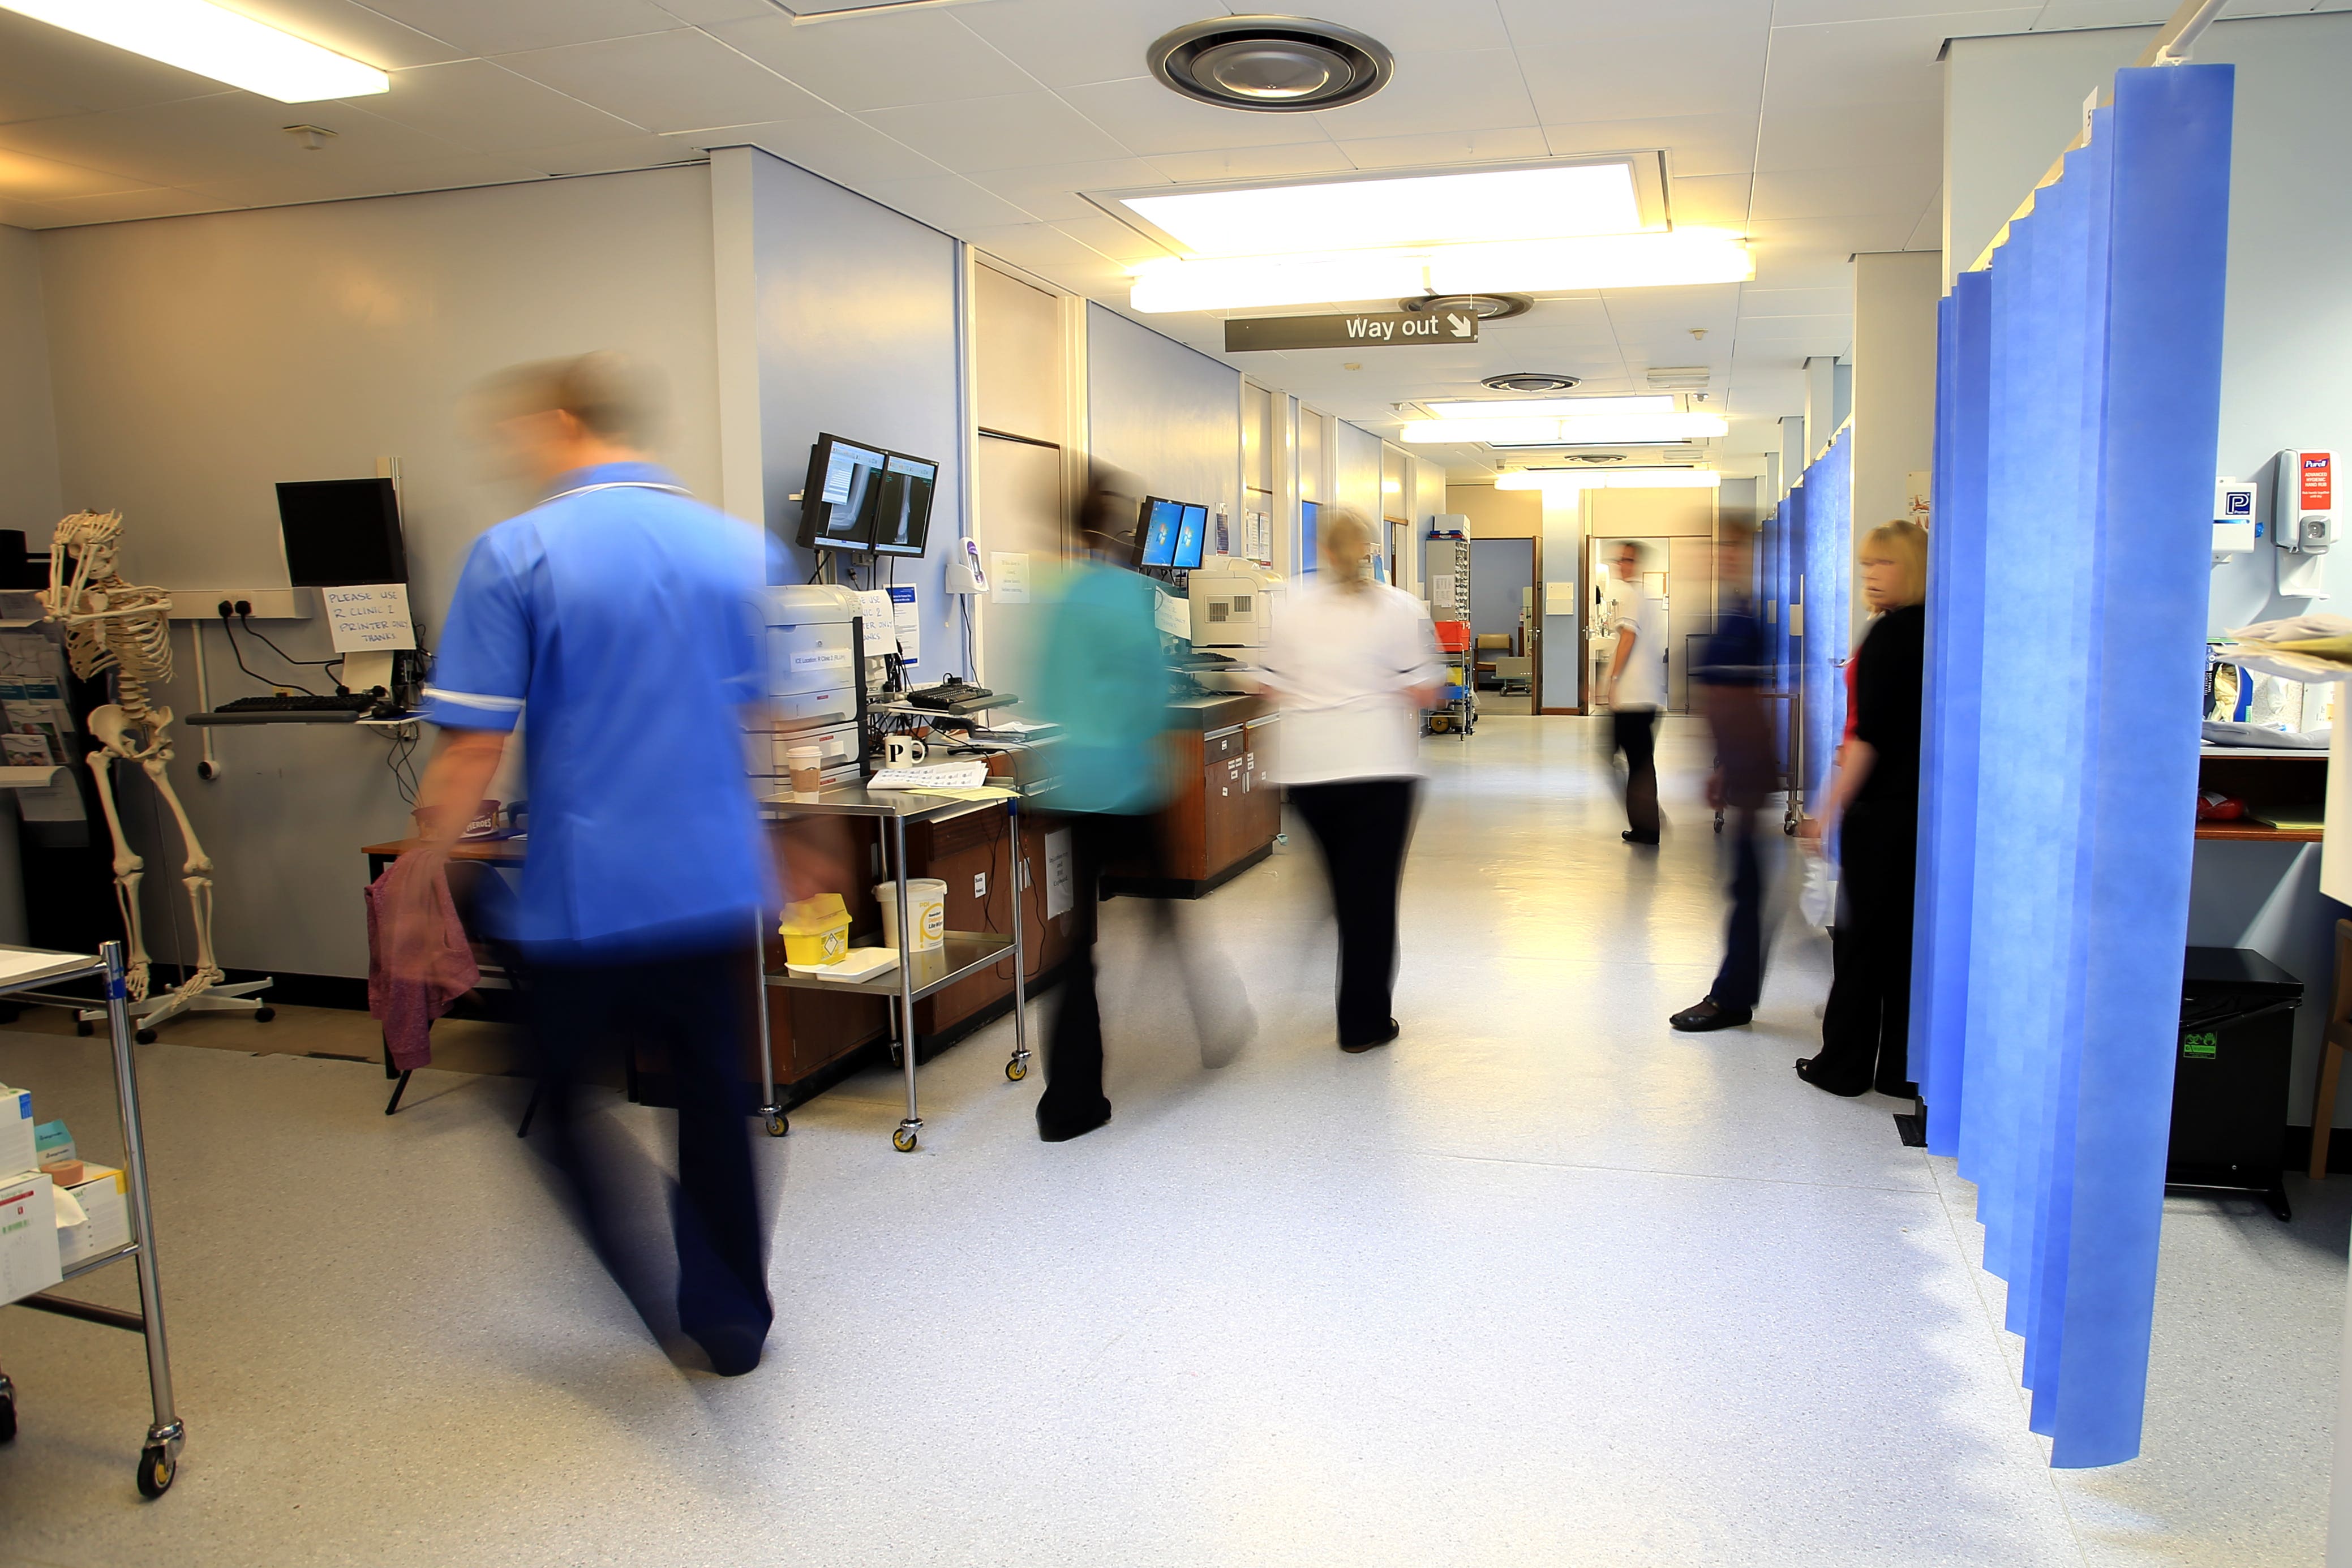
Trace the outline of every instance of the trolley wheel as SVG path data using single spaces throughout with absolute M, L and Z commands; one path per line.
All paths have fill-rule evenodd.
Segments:
M 17 1414 L 13 1387 L 5 1376 L 0 1376 L 0 1443 L 13 1442 L 17 1431 Z
M 768 1114 L 765 1120 L 765 1131 L 769 1136 L 781 1138 L 788 1134 L 789 1125 L 787 1118 L 781 1113 Z
M 1020 1082 L 1026 1078 L 1027 1063 L 1022 1057 L 1016 1056 L 1007 1061 L 1004 1070 L 1005 1078 L 1011 1082 Z
M 75 1032 L 77 1036 L 87 1038 L 92 1036 L 95 1031 L 95 1025 L 89 1021 L 76 1018 L 74 1024 Z
M 253 1020 L 258 1023 L 267 1023 L 271 1021 L 277 1017 L 274 1007 L 265 1005 L 257 1008 L 252 1015 Z
M 902 1153 L 914 1151 L 918 1144 L 918 1134 L 912 1128 L 899 1127 L 893 1132 L 892 1138 L 894 1148 Z
M 1784 821 L 1783 831 L 1785 836 L 1795 836 L 1797 830 L 1797 823 L 1792 821 Z
M 155 1030 L 148 1028 L 142 1028 L 134 1030 L 134 1040 L 136 1043 L 143 1045 L 154 1043 L 158 1038 Z
M 176 1463 L 167 1445 L 156 1444 L 143 1448 L 141 1458 L 137 1476 L 138 1489 L 142 1496 L 151 1500 L 159 1498 L 170 1489 L 175 1478 Z

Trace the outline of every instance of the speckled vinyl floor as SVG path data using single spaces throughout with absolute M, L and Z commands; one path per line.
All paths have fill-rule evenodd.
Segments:
M 1075 1144 L 1041 1145 L 1029 1120 L 1038 1082 L 1007 1084 L 1003 1023 L 929 1067 L 921 1151 L 892 1152 L 896 1082 L 861 1078 L 794 1113 L 793 1137 L 759 1145 L 774 1207 L 777 1327 L 766 1366 L 727 1383 L 673 1365 L 560 1219 L 512 1131 L 519 1082 L 428 1071 L 389 1121 L 370 1065 L 162 1044 L 142 1051 L 174 1353 L 190 1438 L 175 1490 L 142 1505 L 131 1484 L 146 1392 L 132 1337 L 23 1311 L 0 1312 L 0 1362 L 19 1383 L 25 1429 L 0 1455 L 0 1564 L 499 1564 L 1395 1565 L 2301 1565 L 2319 1563 L 2349 1182 L 2294 1187 L 2298 1220 L 2180 1201 L 2168 1217 L 2146 1458 L 2106 1471 L 2056 1475 L 2029 1432 L 1965 1183 L 1896 1139 L 1886 1100 L 1833 1101 L 1795 1080 L 1826 979 L 1819 945 L 1787 935 L 1752 1029 L 1677 1038 L 1664 1019 L 1704 992 L 1717 955 L 1715 841 L 1692 790 L 1704 746 L 1685 720 L 1668 725 L 1669 840 L 1658 853 L 1628 851 L 1592 725 L 1491 716 L 1472 739 L 1427 742 L 1437 768 L 1409 872 L 1401 1041 L 1360 1058 L 1330 1043 L 1330 936 L 1304 838 L 1187 914 L 1247 985 L 1261 1032 L 1233 1066 L 1203 1071 L 1175 984 L 1141 946 L 1134 905 L 1111 904 L 1106 943 L 1115 1122 Z M 0 1034 L 0 1076 L 103 1145 L 108 1088 L 99 1041 Z M 622 1124 L 658 1144 L 665 1117 L 623 1106 Z M 112 1270 L 92 1294 L 127 1301 L 129 1274 Z

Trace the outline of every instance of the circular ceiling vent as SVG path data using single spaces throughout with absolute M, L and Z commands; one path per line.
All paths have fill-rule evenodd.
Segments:
M 1366 99 L 1387 83 L 1393 70 L 1393 57 L 1381 43 L 1353 29 L 1318 20 L 1281 16 L 1219 16 L 1177 28 L 1151 44 L 1146 57 L 1152 73 L 1174 90 L 1203 102 L 1246 110 L 1285 112 L 1328 109 Z
M 1580 378 L 1570 375 L 1537 372 L 1512 372 L 1482 379 L 1481 384 L 1492 390 L 1524 393 L 1565 392 L 1579 384 Z
M 1484 320 L 1506 319 L 1525 314 L 1532 308 L 1533 300 L 1529 296 L 1515 294 L 1452 294 L 1417 297 L 1400 299 L 1400 309 L 1412 312 L 1467 311 Z

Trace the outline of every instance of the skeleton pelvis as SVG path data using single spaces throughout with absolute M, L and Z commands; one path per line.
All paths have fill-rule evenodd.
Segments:
M 163 726 L 170 721 L 170 713 L 159 710 L 155 715 L 155 732 L 152 734 L 120 706 L 110 704 L 92 708 L 89 717 L 89 731 L 110 755 L 128 759 L 141 759 L 152 750 Z

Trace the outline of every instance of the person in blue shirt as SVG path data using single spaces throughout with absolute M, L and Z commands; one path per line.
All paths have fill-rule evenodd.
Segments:
M 541 495 L 538 503 L 476 540 L 454 595 L 426 693 L 425 716 L 443 734 L 418 790 L 419 864 L 407 887 L 429 890 L 520 723 L 527 727 L 528 855 L 507 938 L 520 954 L 542 1087 L 541 1117 L 589 1237 L 625 1289 L 637 1281 L 621 1243 L 628 1139 L 599 1137 L 574 1113 L 575 1092 L 595 1051 L 648 1042 L 667 1050 L 678 1084 L 678 1190 L 675 1202 L 678 1323 L 724 1375 L 756 1367 L 772 1316 L 740 1068 L 761 912 L 774 903 L 770 859 L 747 777 L 742 725 L 761 696 L 759 603 L 772 551 L 763 531 L 701 505 L 646 455 L 652 401 L 638 372 L 614 355 L 595 354 L 509 371 L 479 394 L 490 437 Z M 415 951 L 423 912 L 414 893 L 395 915 L 394 953 Z

